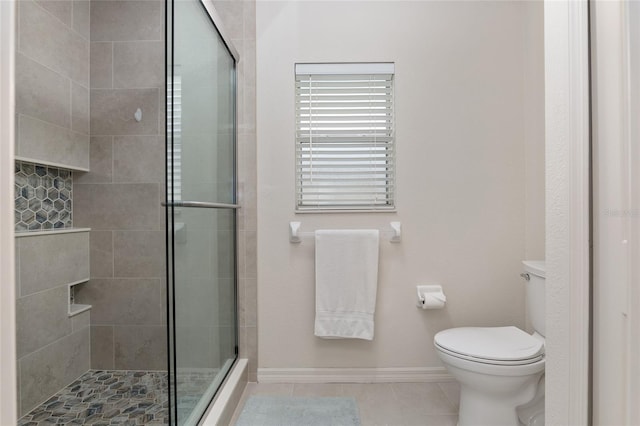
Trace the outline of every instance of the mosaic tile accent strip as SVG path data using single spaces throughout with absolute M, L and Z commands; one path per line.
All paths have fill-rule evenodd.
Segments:
M 18 426 L 30 426 L 56 424 L 81 425 L 85 424 L 100 425 L 167 425 L 169 421 L 168 404 L 168 376 L 166 372 L 132 371 L 90 370 L 75 381 L 19 420 Z
M 26 162 L 15 161 L 15 202 L 14 206 L 15 218 L 15 231 L 18 232 L 68 228 L 72 227 L 72 172 L 68 170 Z

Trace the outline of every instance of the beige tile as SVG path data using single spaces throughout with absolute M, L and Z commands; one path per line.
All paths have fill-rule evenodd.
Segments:
M 113 157 L 112 150 L 112 136 L 96 136 L 90 138 L 89 149 L 89 166 L 90 172 L 78 172 L 74 174 L 74 185 L 80 184 L 97 183 L 108 183 L 112 182 Z
M 158 105 L 159 95 L 158 89 L 91 89 L 91 131 L 93 135 L 135 135 L 158 134 Z M 138 123 L 134 118 L 134 114 L 139 107 L 142 111 L 142 120 Z
M 438 385 L 437 383 L 394 383 L 392 387 L 399 405 L 406 409 L 419 409 L 419 414 L 426 415 L 444 415 L 455 414 L 458 412 L 449 401 Z
M 244 25 L 243 40 L 255 40 L 256 32 L 256 1 L 247 1 L 244 5 L 243 13 Z
M 247 326 L 257 326 L 257 312 L 258 308 L 257 303 L 257 279 L 245 279 L 245 302 L 244 306 L 245 312 L 245 322 Z
M 70 83 L 68 79 L 17 52 L 16 57 L 16 113 L 23 114 L 69 129 L 71 122 Z
M 238 329 L 238 354 L 239 358 L 248 358 L 246 341 L 247 329 L 245 326 L 239 326 Z
M 358 402 L 364 402 L 368 401 L 372 402 L 386 400 L 393 400 L 395 397 L 390 383 L 345 383 L 343 386 L 344 395 L 355 398 Z
M 456 410 L 459 408 L 460 392 L 460 385 L 454 381 L 449 382 L 444 382 L 438 383 L 439 387 L 444 393 L 449 401 L 454 407 Z
M 15 270 L 15 292 L 17 298 L 21 295 L 20 284 L 20 258 L 19 254 L 20 248 L 20 238 L 14 238 L 15 242 L 14 260 Z
M 36 3 L 54 16 L 70 28 L 72 25 L 72 0 L 38 0 Z
M 20 381 L 21 387 L 20 410 L 23 415 L 48 398 L 60 389 L 67 385 L 90 368 L 90 342 L 89 327 L 82 329 L 51 344 L 36 352 L 29 354 L 20 360 Z
M 74 186 L 74 225 L 78 227 L 90 227 L 96 230 L 132 229 L 145 230 L 158 229 L 159 221 L 159 208 L 160 204 L 158 184 L 117 184 L 112 185 L 88 184 Z
M 114 138 L 114 152 L 113 165 L 114 171 L 113 178 L 114 182 L 124 182 L 128 183 L 147 182 L 153 182 L 160 183 L 164 182 L 165 174 L 165 149 L 164 138 L 160 136 L 119 136 Z
M 115 369 L 167 370 L 166 337 L 167 329 L 163 326 L 115 326 L 114 331 L 115 363 Z
M 294 384 L 278 383 L 264 383 L 266 384 L 252 382 L 247 384 L 245 392 L 248 396 L 294 396 Z
M 72 83 L 71 89 L 72 99 L 72 115 L 71 119 L 72 125 L 71 127 L 73 131 L 87 135 L 89 134 L 89 91 L 86 87 L 81 86 L 76 83 Z
M 243 117 L 239 125 L 239 131 L 255 133 L 256 129 L 256 91 L 255 86 L 249 85 L 244 86 L 244 95 L 243 93 L 244 100 Z
M 175 313 L 176 321 L 180 326 L 187 327 L 197 327 L 205 325 L 209 326 L 218 326 L 218 307 L 215 302 L 217 294 L 217 289 L 214 280 L 210 279 L 198 279 L 190 278 L 185 275 L 179 275 L 181 278 L 177 284 L 178 290 L 175 295 Z
M 90 250 L 91 278 L 106 278 L 113 277 L 113 267 L 114 263 L 113 248 L 113 238 L 112 231 L 100 231 L 92 230 L 90 233 Z
M 16 320 L 17 354 L 19 358 L 63 337 L 72 331 L 71 324 L 67 314 L 68 306 L 68 289 L 65 285 L 20 298 L 16 302 Z
M 27 0 L 20 2 L 20 51 L 31 58 L 86 87 L 89 87 L 89 46 L 88 41 L 33 2 Z
M 245 71 L 243 83 L 247 86 L 255 87 L 256 81 L 256 39 L 244 39 L 244 50 L 245 50 L 243 59 L 244 65 L 244 71 Z M 255 102 L 255 97 L 252 101 Z
M 85 39 L 89 40 L 90 34 L 90 0 L 73 0 L 73 29 L 83 36 Z
M 90 88 L 112 88 L 113 72 L 113 43 L 109 42 L 90 42 Z
M 25 296 L 36 292 L 87 279 L 89 275 L 89 235 L 87 231 L 80 233 L 53 234 L 36 236 L 22 237 L 20 244 L 20 255 L 21 296 Z
M 237 115 L 238 135 L 245 133 L 244 126 L 244 119 L 245 121 L 244 112 L 244 106 L 245 100 L 244 95 L 245 89 L 244 74 L 243 74 L 238 73 L 238 82 L 236 86 L 236 107 Z M 241 71 L 244 73 L 244 69 Z M 242 78 L 242 80 L 239 79 Z
M 404 424 L 404 412 L 405 408 L 400 406 L 395 399 L 376 399 L 374 400 L 370 400 L 358 401 L 358 407 L 362 426 L 409 426 Z
M 316 383 L 312 384 L 304 383 L 295 383 L 293 391 L 293 396 L 300 397 L 336 397 L 344 395 L 343 384 L 323 383 Z
M 258 350 L 258 344 L 257 327 L 246 327 L 246 339 L 247 353 L 249 361 L 248 370 L 248 375 L 249 381 L 257 381 L 257 372 Z
M 196 368 L 206 368 L 212 365 L 220 365 L 220 354 L 218 345 L 218 341 L 207 337 L 212 335 L 212 327 L 207 327 L 203 325 L 197 326 L 183 327 L 179 325 L 176 328 L 176 363 L 178 369 L 183 368 L 187 369 Z
M 257 278 L 257 231 L 245 231 L 245 248 L 246 252 L 245 267 L 245 276 L 247 279 L 252 278 Z
M 156 0 L 127 1 L 93 0 L 91 4 L 91 41 L 98 41 L 156 40 L 161 42 L 163 35 L 163 10 L 164 2 Z
M 220 278 L 233 278 L 235 271 L 235 265 L 232 253 L 233 253 L 234 244 L 233 237 L 233 231 L 220 230 L 213 232 L 212 239 L 214 242 L 214 249 L 212 252 L 212 256 L 211 261 L 213 265 L 217 265 L 217 276 Z
M 113 231 L 114 277 L 131 277 L 160 278 L 165 275 L 165 235 L 164 231 Z
M 161 309 L 164 309 L 164 304 L 161 298 L 161 280 L 157 279 L 92 279 L 89 283 L 80 285 L 76 291 L 76 298 L 79 303 L 92 305 L 91 314 L 92 325 L 158 325 L 161 321 Z
M 91 369 L 114 369 L 114 357 L 113 326 L 101 326 L 91 325 Z
M 164 305 L 162 309 L 161 310 L 161 322 L 159 322 L 163 325 L 167 325 L 167 311 L 166 307 L 172 302 L 167 299 L 167 291 L 166 276 L 161 279 L 161 301 Z
M 62 164 L 72 168 L 76 167 L 85 169 L 89 167 L 89 136 L 24 115 L 19 115 L 18 120 L 18 155 L 36 160 L 40 160 Z
M 246 308 L 245 293 L 245 283 L 244 279 L 238 278 L 237 287 L 237 296 L 238 300 L 237 303 L 238 311 L 237 315 L 238 321 L 238 327 L 245 327 L 245 317 L 246 313 L 245 312 Z
M 114 43 L 113 61 L 114 83 L 114 88 L 149 88 L 164 87 L 165 70 L 164 49 L 164 42 L 158 41 L 134 41 L 130 42 L 118 42 Z
M 235 306 L 236 306 L 234 286 L 234 281 L 230 278 L 225 279 L 218 279 L 218 286 L 219 284 L 217 302 L 219 311 L 218 316 L 219 325 L 222 327 L 231 327 L 235 323 L 236 311 Z
M 90 309 L 74 316 L 70 318 L 72 331 L 75 332 L 90 326 Z
M 243 7 L 246 2 L 242 1 L 224 0 L 214 0 L 214 7 L 219 14 L 222 20 L 222 24 L 227 34 L 230 39 L 242 39 L 244 30 Z
M 236 233 L 237 253 L 237 267 L 238 273 L 240 278 L 246 279 L 246 246 L 245 238 L 246 231 L 239 231 Z
M 425 425 L 434 426 L 456 426 L 458 417 L 457 415 L 425 415 L 419 412 L 419 410 L 412 410 L 410 409 L 403 412 L 402 420 L 402 424 L 408 426 L 421 426 Z

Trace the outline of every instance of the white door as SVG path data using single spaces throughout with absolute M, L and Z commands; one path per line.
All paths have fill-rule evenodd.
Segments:
M 640 7 L 636 1 L 595 2 L 591 3 L 592 19 L 592 59 L 593 119 L 594 263 L 593 323 L 594 339 L 593 364 L 593 425 L 640 425 L 640 369 L 638 365 L 640 358 L 640 292 L 638 284 L 640 273 L 640 130 Z

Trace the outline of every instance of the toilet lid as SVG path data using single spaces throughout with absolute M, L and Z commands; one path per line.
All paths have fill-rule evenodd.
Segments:
M 532 360 L 543 357 L 544 351 L 544 343 L 512 325 L 508 327 L 466 327 L 449 329 L 437 333 L 434 340 L 437 345 L 449 351 L 468 357 L 491 361 L 509 361 Z

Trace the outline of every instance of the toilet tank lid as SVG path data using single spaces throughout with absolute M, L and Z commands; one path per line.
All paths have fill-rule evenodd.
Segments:
M 546 274 L 545 260 L 539 261 L 541 260 L 526 260 L 522 262 L 524 267 L 524 271 L 528 273 L 533 274 L 540 277 L 545 278 Z

